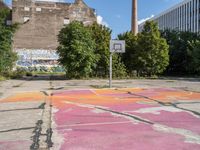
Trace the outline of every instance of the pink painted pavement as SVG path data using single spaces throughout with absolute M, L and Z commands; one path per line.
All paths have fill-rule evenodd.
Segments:
M 141 88 L 117 89 L 83 90 L 70 90 L 54 92 L 49 96 L 47 100 L 51 101 L 52 107 L 52 124 L 53 134 L 52 138 L 53 144 L 52 150 L 200 150 L 200 107 L 200 93 L 178 90 L 174 89 L 156 88 L 143 89 Z M 38 101 L 42 103 L 44 99 L 44 94 L 40 92 L 34 92 L 32 93 L 20 93 L 2 100 L 0 103 L 21 102 L 31 102 Z M 0 141 L 0 150 L 23 150 L 31 145 L 33 139 L 21 140 L 17 139 Z
M 178 108 L 174 107 L 176 105 L 168 105 L 171 104 L 176 104 L 176 102 L 200 102 L 200 93 L 196 93 L 170 89 L 123 89 L 117 90 L 103 89 L 101 90 L 74 90 L 55 92 L 53 95 L 52 102 L 54 111 L 53 118 L 54 126 L 53 131 L 61 138 L 54 143 L 56 146 L 60 145 L 59 149 L 64 150 L 127 150 L 131 149 L 138 150 L 200 150 L 200 120 L 198 114 L 195 114 L 196 110 L 191 111 L 183 109 L 177 105 Z

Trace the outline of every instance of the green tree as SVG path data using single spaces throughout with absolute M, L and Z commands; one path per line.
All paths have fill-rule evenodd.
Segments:
M 147 21 L 144 26 L 144 28 L 141 33 L 138 34 L 138 41 L 137 54 L 136 54 L 138 59 L 136 65 L 137 65 L 139 74 L 149 75 L 150 76 L 162 73 L 164 72 L 169 63 L 169 54 L 168 56 L 169 51 L 169 47 L 165 39 L 161 37 L 160 33 L 158 29 L 158 25 L 155 22 L 151 21 Z
M 92 33 L 92 37 L 95 41 L 95 52 L 97 63 L 96 62 L 96 67 L 94 68 L 94 72 L 93 72 L 95 76 L 99 76 L 104 77 L 108 75 L 109 57 L 109 44 L 111 37 L 111 32 L 112 32 L 108 27 L 95 23 L 91 26 L 89 26 L 89 30 L 90 29 Z
M 177 75 L 188 74 L 192 73 L 191 67 L 192 59 L 193 59 L 191 55 L 190 48 L 191 48 L 190 44 L 192 41 L 200 39 L 200 38 L 196 33 L 188 32 L 176 31 L 164 30 L 166 31 L 162 31 L 162 37 L 166 39 L 169 46 L 169 50 L 170 60 L 169 65 L 167 71 L 168 74 L 175 74 Z
M 189 42 L 190 48 L 188 49 L 188 53 L 191 58 L 190 67 L 190 73 L 196 74 L 200 74 L 200 41 L 198 40 L 194 40 L 196 41 Z
M 137 36 L 136 36 L 131 32 L 125 32 L 125 33 L 118 35 L 118 39 L 121 40 L 125 40 L 126 42 L 126 52 L 122 54 L 122 61 L 126 67 L 127 71 L 131 77 L 133 75 L 134 71 L 138 70 L 136 63 L 137 65 L 137 59 L 138 61 L 137 57 L 136 52 L 137 54 Z
M 10 10 L 6 9 L 7 8 L 3 8 L 1 9 L 0 10 L 0 75 L 4 75 L 8 73 L 7 72 L 11 71 L 14 65 L 15 65 L 15 61 L 17 60 L 17 55 L 12 50 L 12 39 L 13 35 L 17 28 L 17 26 L 16 24 L 8 26 L 5 24 L 6 20 L 10 13 Z
M 95 66 L 96 63 L 94 51 L 95 47 L 95 42 L 89 29 L 85 27 L 84 27 L 83 23 L 77 21 L 73 21 L 68 25 L 63 28 L 60 32 L 58 36 L 58 40 L 59 44 L 58 48 L 58 53 L 60 57 L 59 61 L 65 68 L 67 77 L 72 78 L 76 78 L 87 77 L 91 75 L 92 71 L 92 70 Z
M 115 78 L 122 78 L 127 77 L 127 72 L 126 67 L 121 59 L 121 58 L 120 54 L 116 53 L 114 53 L 112 57 L 112 62 L 113 76 Z
M 99 77 L 105 77 L 109 75 L 109 56 L 110 58 L 109 46 L 111 37 L 111 33 L 112 31 L 108 27 L 95 23 L 91 26 L 89 26 L 89 28 L 92 33 L 92 37 L 95 41 L 95 52 L 96 60 L 97 60 L 95 68 L 93 70 L 93 75 Z M 113 54 L 113 77 L 116 78 L 122 78 L 126 76 L 127 75 L 125 67 L 126 66 L 122 63 L 121 58 L 119 54 Z

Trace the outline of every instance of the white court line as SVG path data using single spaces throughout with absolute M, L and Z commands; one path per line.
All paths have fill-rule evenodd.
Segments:
M 102 96 L 99 94 L 95 91 L 97 89 L 90 89 L 91 92 L 97 96 Z
M 130 121 L 122 121 L 120 122 L 109 122 L 95 123 L 87 123 L 83 124 L 85 123 L 81 124 L 77 124 L 67 125 L 59 126 L 56 128 L 60 129 L 58 128 L 70 127 L 85 126 L 92 126 L 105 125 L 109 125 L 120 124 L 133 123 Z

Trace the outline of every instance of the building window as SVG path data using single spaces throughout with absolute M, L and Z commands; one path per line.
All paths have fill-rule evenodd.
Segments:
M 70 22 L 69 18 L 65 18 L 64 21 L 64 25 L 66 25 L 70 23 Z
M 6 25 L 8 25 L 8 26 L 12 24 L 12 21 L 10 20 L 6 20 Z
M 28 7 L 24 7 L 24 11 L 30 11 L 30 8 Z
M 86 26 L 92 24 L 92 21 L 85 21 L 82 23 Z
M 41 8 L 37 7 L 36 10 L 37 12 L 41 12 Z
M 30 17 L 24 17 L 24 23 L 28 22 L 30 19 Z

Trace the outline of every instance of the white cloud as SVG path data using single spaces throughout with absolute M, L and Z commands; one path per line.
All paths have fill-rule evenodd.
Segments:
M 138 21 L 138 24 L 140 24 L 154 17 L 154 15 L 150 15 L 152 16 L 145 18 Z
M 105 22 L 102 16 L 98 15 L 97 18 L 97 23 L 103 25 L 107 27 L 109 26 L 107 22 Z

